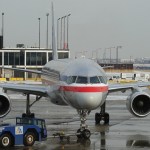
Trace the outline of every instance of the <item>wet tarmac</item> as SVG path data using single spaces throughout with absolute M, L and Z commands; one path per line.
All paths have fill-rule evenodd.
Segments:
M 125 100 L 107 100 L 107 105 L 106 109 L 110 116 L 110 121 L 109 125 L 95 125 L 95 113 L 100 111 L 98 110 L 92 111 L 88 117 L 86 122 L 90 129 L 92 134 L 89 140 L 78 140 L 75 134 L 80 125 L 80 120 L 76 110 L 68 106 L 58 106 L 54 105 L 47 100 L 43 99 L 36 103 L 32 107 L 31 111 L 35 113 L 37 117 L 44 118 L 46 121 L 48 132 L 48 137 L 47 141 L 40 142 L 36 142 L 33 147 L 16 146 L 9 149 L 14 150 L 56 150 L 123 150 L 142 149 L 147 150 L 145 149 L 150 149 L 150 116 L 142 119 L 140 118 L 136 118 L 130 114 L 126 108 L 126 104 Z M 25 112 L 25 101 L 26 103 L 25 97 L 21 95 L 17 96 L 10 93 L 10 97 L 12 97 L 12 108 L 11 113 L 4 118 L 4 122 L 13 123 L 15 117 L 20 115 Z M 62 141 L 57 137 L 53 137 L 53 133 L 63 132 L 67 135 L 71 135 L 69 140 L 65 139 Z

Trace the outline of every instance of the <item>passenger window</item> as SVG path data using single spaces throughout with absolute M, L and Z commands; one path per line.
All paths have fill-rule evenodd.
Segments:
M 98 77 L 96 76 L 92 77 L 90 77 L 90 83 L 94 83 L 92 84 L 96 83 L 100 83 L 100 81 Z
M 67 79 L 67 83 L 70 84 L 75 83 L 77 77 L 75 76 L 69 76 Z
M 88 81 L 87 77 L 84 77 L 78 76 L 76 83 L 87 84 L 88 82 Z

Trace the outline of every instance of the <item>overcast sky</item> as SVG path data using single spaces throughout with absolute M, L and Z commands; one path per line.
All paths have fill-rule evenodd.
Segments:
M 87 51 L 86 54 L 88 56 L 92 55 L 92 50 L 93 51 L 99 49 L 98 57 L 103 58 L 104 49 L 107 48 L 121 45 L 123 47 L 119 51 L 119 56 L 122 58 L 128 58 L 145 57 L 149 57 L 150 51 L 150 0 L 53 0 L 55 17 L 55 24 L 59 18 L 70 13 L 72 14 L 69 18 L 69 47 L 71 52 L 71 56 L 80 55 L 76 52 Z M 41 47 L 46 47 L 46 13 L 51 13 L 51 0 L 0 0 L 0 13 L 4 12 L 4 47 L 15 47 L 17 43 L 23 43 L 27 46 L 38 46 L 39 33 L 38 18 L 41 17 Z M 51 16 L 49 16 L 49 45 L 51 45 Z M 116 54 L 114 48 L 112 48 L 112 58 L 115 58 Z M 2 28 L 2 14 L 0 17 L 0 28 Z M 107 55 L 109 55 L 109 50 L 106 50 Z M 93 53 L 95 55 L 97 53 Z

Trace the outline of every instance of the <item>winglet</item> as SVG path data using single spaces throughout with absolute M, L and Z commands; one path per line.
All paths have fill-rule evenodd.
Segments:
M 58 59 L 58 55 L 56 47 L 57 47 L 56 44 L 55 36 L 55 32 L 54 19 L 54 15 L 53 2 L 52 3 L 52 44 L 53 56 L 53 60 L 57 60 Z

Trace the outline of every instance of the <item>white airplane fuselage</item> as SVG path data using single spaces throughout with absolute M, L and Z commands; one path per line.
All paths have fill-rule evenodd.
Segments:
M 46 75 L 42 76 L 42 83 L 48 85 L 48 86 L 56 88 L 55 92 L 51 93 L 51 89 L 48 93 L 49 97 L 50 97 L 51 101 L 56 100 L 56 104 L 66 104 L 71 106 L 78 110 L 90 110 L 88 111 L 95 109 L 100 106 L 105 102 L 108 91 L 108 87 L 106 75 L 102 68 L 96 63 L 93 61 L 88 59 L 82 58 L 80 59 L 75 59 L 68 63 L 54 60 L 49 62 L 44 66 L 43 71 L 44 72 L 48 73 L 50 75 Z

